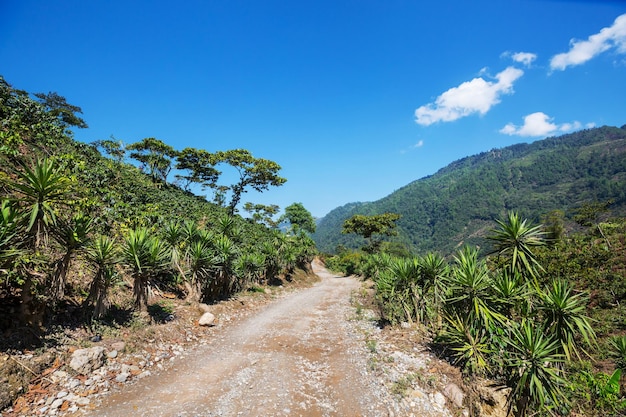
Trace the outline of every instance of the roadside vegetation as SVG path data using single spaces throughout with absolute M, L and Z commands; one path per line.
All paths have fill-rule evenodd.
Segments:
M 447 258 L 433 251 L 423 255 L 401 255 L 391 246 L 382 241 L 379 252 L 370 253 L 371 244 L 358 251 L 346 251 L 326 259 L 328 268 L 348 274 L 357 274 L 375 283 L 375 296 L 382 320 L 389 325 L 408 323 L 423 333 L 432 350 L 458 367 L 463 372 L 467 392 L 477 392 L 478 386 L 492 386 L 507 392 L 507 411 L 514 416 L 557 415 L 611 416 L 626 414 L 626 402 L 622 372 L 626 363 L 626 327 L 623 304 L 626 297 L 626 219 L 600 219 L 606 205 L 594 203 L 582 206 L 574 215 L 566 228 L 564 213 L 556 212 L 547 216 L 545 225 L 533 225 L 513 211 L 497 221 L 488 235 L 489 248 L 480 250 L 476 247 L 463 246 Z M 480 415 L 480 397 L 469 395 L 467 407 L 473 415 Z
M 14 88 L 0 76 L 0 333 L 0 350 L 9 353 L 46 347 L 47 333 L 58 326 L 93 329 L 108 325 L 130 325 L 138 320 L 146 322 L 159 320 L 163 309 L 154 302 L 153 294 L 165 294 L 192 303 L 211 303 L 228 298 L 239 292 L 288 278 L 300 269 L 307 270 L 317 250 L 310 236 L 312 216 L 300 203 L 294 203 L 279 220 L 272 220 L 279 207 L 247 204 L 243 208 L 253 215 L 248 219 L 239 214 L 242 196 L 249 190 L 263 192 L 284 183 L 278 163 L 253 156 L 244 149 L 211 152 L 189 148 L 178 151 L 157 138 L 146 138 L 128 145 L 114 137 L 89 144 L 73 141 L 71 130 L 88 126 L 80 117 L 81 109 L 55 93 L 33 95 Z M 233 185 L 220 182 L 222 169 L 236 172 Z M 290 226 L 285 232 L 277 228 L 277 221 Z M 190 191 L 209 193 L 208 197 L 194 194 Z

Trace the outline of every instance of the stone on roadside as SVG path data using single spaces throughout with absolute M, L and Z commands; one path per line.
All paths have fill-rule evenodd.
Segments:
M 211 326 L 213 325 L 215 320 L 215 316 L 211 313 L 209 312 L 205 312 L 200 318 L 198 322 L 199 327 L 200 326 Z
M 130 373 L 124 372 L 121 373 L 116 376 L 115 381 L 119 383 L 123 383 L 127 381 L 127 380 L 130 376 Z
M 111 349 L 115 351 L 120 352 L 124 351 L 126 343 L 122 341 L 118 341 L 111 344 Z
M 76 350 L 72 355 L 69 367 L 82 375 L 86 375 L 96 369 L 100 368 L 105 363 L 104 347 L 100 346 L 89 348 Z
M 443 393 L 456 407 L 462 408 L 465 395 L 463 391 L 454 383 L 450 383 L 443 389 Z
M 113 359 L 117 357 L 118 355 L 118 351 L 116 350 L 112 350 L 107 353 L 107 357 L 110 359 Z

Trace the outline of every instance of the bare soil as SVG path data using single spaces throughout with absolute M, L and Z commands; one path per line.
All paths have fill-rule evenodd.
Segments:
M 272 303 L 261 311 L 238 324 L 231 326 L 205 344 L 199 346 L 171 368 L 157 375 L 144 379 L 120 392 L 110 395 L 89 415 L 108 416 L 283 416 L 378 416 L 389 415 L 389 411 L 383 402 L 376 382 L 367 372 L 367 356 L 363 354 L 364 345 L 345 323 L 351 313 L 350 295 L 361 286 L 356 279 L 334 277 L 315 263 L 314 267 L 321 280 L 318 284 Z
M 466 415 L 467 411 L 443 395 L 451 384 L 464 387 L 458 370 L 436 357 L 428 350 L 426 341 L 413 326 L 380 327 L 372 298 L 371 284 L 352 277 L 341 277 L 330 274 L 317 259 L 312 266 L 317 278 L 302 276 L 284 286 L 267 288 L 265 292 L 242 294 L 233 299 L 210 306 L 210 310 L 217 318 L 215 327 L 200 327 L 197 322 L 200 312 L 191 306 L 179 303 L 175 305 L 175 321 L 126 330 L 118 334 L 104 334 L 101 341 L 90 343 L 87 335 L 79 341 L 73 333 L 74 346 L 66 345 L 59 348 L 55 362 L 30 384 L 30 388 L 8 409 L 1 413 L 4 417 L 40 415 L 61 416 L 315 416 L 430 417 Z M 117 356 L 108 358 L 106 365 L 87 376 L 76 375 L 67 366 L 71 353 L 78 347 L 103 346 L 109 354 L 121 340 L 126 346 Z M 120 374 L 125 372 L 130 376 L 119 381 Z

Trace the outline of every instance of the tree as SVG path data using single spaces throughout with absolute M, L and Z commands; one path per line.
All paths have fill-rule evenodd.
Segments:
M 155 181 L 167 182 L 167 178 L 172 168 L 172 164 L 174 159 L 178 154 L 172 147 L 157 139 L 153 138 L 145 138 L 145 139 L 127 146 L 128 150 L 135 151 L 130 153 L 130 157 L 142 163 L 146 168 Z
M 397 227 L 396 221 L 402 216 L 395 213 L 385 213 L 383 214 L 370 216 L 357 214 L 344 221 L 342 229 L 342 233 L 347 234 L 357 234 L 365 238 L 368 242 L 367 246 L 371 251 L 375 251 L 377 245 L 372 238 L 374 234 L 378 235 L 391 236 L 397 235 L 396 227 Z
M 266 159 L 258 158 L 254 158 L 250 152 L 244 149 L 234 149 L 236 150 L 223 151 L 216 153 L 216 163 L 225 163 L 236 169 L 239 174 L 239 181 L 230 187 L 231 194 L 231 200 L 228 206 L 229 215 L 233 215 L 236 211 L 236 207 L 240 201 L 243 193 L 247 192 L 248 187 L 260 192 L 268 190 L 270 186 L 280 186 L 288 180 L 277 175 L 281 168 L 277 163 Z
M 315 220 L 309 211 L 304 207 L 302 203 L 294 203 L 285 208 L 285 212 L 281 219 L 289 221 L 293 233 L 297 234 L 300 229 L 309 233 L 314 233 L 316 229 L 316 225 Z
M 252 215 L 252 220 L 258 223 L 264 224 L 268 227 L 272 228 L 277 227 L 279 221 L 274 221 L 273 217 L 279 210 L 279 205 L 272 205 L 254 204 L 250 202 L 246 202 L 244 205 L 244 210 Z
M 121 163 L 125 157 L 126 151 L 124 148 L 123 142 L 120 140 L 116 140 L 112 135 L 110 139 L 106 140 L 98 140 L 93 142 L 93 145 L 97 147 L 102 149 L 106 154 L 110 156 L 119 163 Z
M 215 167 L 216 161 L 214 155 L 206 151 L 193 148 L 185 148 L 176 156 L 176 169 L 189 171 L 189 175 L 177 175 L 177 178 L 185 181 L 184 187 L 187 191 L 192 182 L 200 185 L 203 189 L 207 187 L 214 187 L 221 173 Z
M 82 109 L 79 107 L 68 103 L 65 97 L 59 95 L 55 92 L 50 92 L 48 93 L 38 93 L 34 94 L 39 100 L 39 101 L 49 113 L 57 118 L 64 127 L 70 127 L 87 128 L 88 126 L 83 119 L 76 115 L 76 113 L 82 114 Z

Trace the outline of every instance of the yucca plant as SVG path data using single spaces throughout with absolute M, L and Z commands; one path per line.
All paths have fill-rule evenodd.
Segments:
M 183 256 L 183 244 L 185 236 L 185 231 L 183 227 L 180 223 L 174 220 L 168 220 L 161 226 L 161 235 L 164 242 L 170 253 L 170 268 L 178 274 L 180 280 L 185 280 L 185 272 L 183 269 L 183 264 L 182 260 Z
M 100 235 L 95 238 L 89 246 L 86 253 L 87 260 L 95 267 L 95 274 L 91 284 L 88 296 L 84 303 L 87 306 L 93 306 L 92 318 L 99 319 L 106 315 L 110 306 L 108 298 L 108 290 L 116 274 L 115 270 L 115 266 L 120 260 L 120 251 L 114 240 L 109 237 L 104 235 Z
M 56 226 L 52 228 L 52 234 L 54 238 L 62 247 L 64 251 L 63 257 L 55 263 L 56 267 L 52 279 L 50 286 L 50 295 L 53 302 L 63 299 L 65 293 L 66 279 L 67 273 L 70 267 L 71 260 L 75 253 L 89 243 L 90 235 L 93 223 L 93 218 L 79 212 L 70 219 L 59 221 Z
M 19 213 L 14 206 L 9 200 L 3 200 L 0 206 L 0 272 L 4 274 L 8 273 L 15 259 L 24 252 L 19 248 L 22 244 L 19 229 L 19 224 L 20 220 Z
M 555 279 L 552 283 L 540 296 L 538 308 L 542 313 L 544 318 L 543 323 L 544 329 L 548 334 L 552 334 L 561 345 L 561 351 L 569 361 L 573 358 L 572 352 L 579 360 L 581 351 L 586 353 L 580 344 L 578 336 L 588 345 L 595 342 L 595 333 L 586 314 L 587 301 L 582 293 L 574 294 L 571 285 L 561 279 Z
M 437 327 L 440 327 L 442 324 L 440 320 L 445 291 L 445 282 L 449 275 L 449 267 L 443 256 L 437 253 L 429 252 L 424 257 L 419 258 L 420 268 L 424 288 L 423 292 L 425 296 L 429 291 L 431 294 L 431 301 L 432 305 L 431 312 L 437 319 Z
M 511 389 L 507 397 L 508 410 L 518 417 L 528 416 L 535 412 L 548 410 L 565 403 L 566 399 L 562 390 L 565 382 L 561 375 L 560 364 L 566 359 L 560 352 L 560 342 L 553 337 L 545 334 L 544 329 L 540 326 L 533 326 L 528 320 L 522 320 L 521 324 L 511 326 L 509 336 L 506 340 L 508 346 L 506 364 L 508 371 L 506 381 L 507 386 Z
M 150 279 L 161 273 L 169 264 L 170 258 L 166 248 L 158 238 L 152 235 L 148 229 L 140 227 L 129 231 L 125 239 L 122 254 L 125 262 L 131 270 L 131 274 L 133 277 L 133 288 L 135 299 L 135 308 L 141 311 L 147 311 L 148 307 L 148 287 Z
M 522 220 L 516 212 L 509 212 L 505 220 L 496 220 L 498 226 L 488 238 L 494 245 L 494 253 L 498 253 L 498 257 L 504 257 L 511 272 L 517 271 L 523 275 L 537 278 L 537 272 L 544 270 L 535 257 L 533 250 L 545 245 L 544 233 L 540 226 L 532 226 L 526 219 Z
M 436 340 L 452 350 L 452 355 L 454 358 L 454 363 L 460 366 L 464 374 L 471 376 L 479 375 L 484 376 L 490 371 L 489 357 L 492 353 L 492 349 L 489 342 L 490 338 L 489 334 L 480 322 L 473 321 L 471 318 L 467 317 L 462 318 L 457 315 L 451 316 L 445 316 L 446 324 L 442 333 L 438 336 Z
M 455 257 L 455 264 L 446 280 L 447 292 L 445 299 L 445 308 L 462 317 L 466 317 L 470 320 L 480 322 L 486 328 L 490 328 L 495 322 L 505 323 L 506 319 L 498 310 L 498 303 L 493 293 L 492 281 L 484 261 L 478 259 L 478 250 L 465 246 Z
M 236 259 L 235 264 L 235 272 L 240 281 L 239 286 L 243 289 L 253 283 L 257 283 L 263 275 L 265 258 L 261 253 L 245 253 Z
M 17 193 L 21 195 L 20 200 L 25 206 L 25 212 L 27 221 L 25 229 L 32 235 L 34 248 L 38 249 L 47 242 L 48 231 L 56 222 L 56 216 L 55 207 L 65 202 L 70 181 L 60 170 L 52 160 L 46 159 L 36 160 L 32 168 L 23 163 L 21 165 L 22 170 L 16 172 L 18 181 L 8 183 Z
M 610 355 L 615 359 L 618 367 L 623 370 L 626 370 L 626 336 L 622 335 L 623 336 L 613 336 L 609 341 L 611 349 Z
M 190 243 L 186 251 L 185 258 L 185 262 L 188 268 L 187 299 L 196 302 L 200 301 L 204 293 L 205 288 L 209 285 L 211 277 L 214 273 L 218 266 L 218 260 L 211 250 L 207 243 L 201 240 L 197 240 Z

